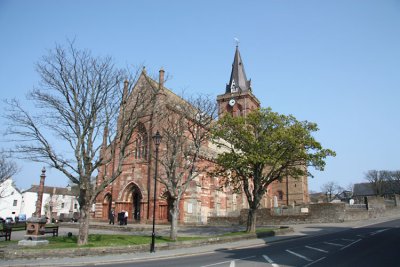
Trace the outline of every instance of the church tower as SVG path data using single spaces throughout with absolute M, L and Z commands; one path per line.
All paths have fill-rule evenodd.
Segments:
M 228 113 L 235 117 L 238 116 L 246 116 L 250 111 L 255 109 L 260 108 L 260 101 L 253 95 L 251 87 L 251 80 L 247 80 L 244 67 L 239 50 L 238 46 L 236 46 L 236 49 L 229 82 L 226 86 L 226 90 L 224 94 L 217 96 L 217 101 L 219 109 L 219 116 Z

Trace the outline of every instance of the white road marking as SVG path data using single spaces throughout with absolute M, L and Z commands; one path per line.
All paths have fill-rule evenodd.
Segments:
M 353 239 L 349 239 L 343 238 L 341 240 L 345 241 L 349 241 L 352 242 L 356 240 Z
M 322 243 L 334 246 L 342 247 L 345 245 L 330 242 L 324 242 Z
M 383 232 L 387 230 L 389 230 L 389 228 L 387 228 L 385 229 L 378 230 L 369 234 L 371 235 L 375 235 L 379 233 Z
M 232 264 L 232 262 L 242 260 L 257 257 L 255 256 L 248 256 L 250 257 L 246 257 L 234 260 L 234 261 L 231 260 L 227 261 L 219 262 L 207 265 L 200 266 L 202 267 L 206 267 L 219 265 L 223 264 L 228 263 Z
M 326 258 L 327 257 L 323 257 L 319 259 L 304 266 L 302 267 L 307 267 L 312 265 L 313 264 L 318 262 Z
M 326 253 L 330 253 L 328 251 L 321 249 L 309 246 L 305 246 L 306 248 L 321 252 Z
M 274 267 L 279 267 L 279 265 L 274 263 L 275 262 L 266 255 L 262 255 L 266 261 L 272 265 Z
M 235 261 L 231 261 L 229 267 L 235 267 Z
M 291 254 L 301 258 L 307 261 L 313 262 L 312 261 L 312 260 L 308 258 L 307 257 L 292 251 L 287 249 L 286 251 L 289 253 L 291 253 Z
M 362 240 L 363 239 L 359 239 L 349 244 L 344 247 L 343 247 L 339 250 L 343 250 L 356 243 Z
M 358 229 L 356 228 L 362 228 L 374 225 L 381 223 L 388 222 L 396 220 L 395 218 L 389 218 L 391 217 L 384 219 L 378 221 L 380 222 L 372 222 L 368 224 L 364 225 L 356 226 L 352 228 Z

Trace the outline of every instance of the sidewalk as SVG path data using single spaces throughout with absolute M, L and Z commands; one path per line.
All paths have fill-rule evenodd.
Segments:
M 262 238 L 256 238 L 217 244 L 187 247 L 164 250 L 156 247 L 156 253 L 142 252 L 136 252 L 128 253 L 103 255 L 61 258 L 55 258 L 50 255 L 43 255 L 43 258 L 35 259 L 21 259 L 0 261 L 0 266 L 27 266 L 33 263 L 37 266 L 59 266 L 86 265 L 102 263 L 116 263 L 131 262 L 139 260 L 148 260 L 156 258 L 165 258 L 185 256 L 196 254 L 202 254 L 211 253 L 216 250 L 231 249 L 265 245 L 265 244 L 279 241 L 307 236 L 323 234 L 341 231 L 352 228 L 366 226 L 372 224 L 400 218 L 400 214 L 398 216 L 379 218 L 361 221 L 338 223 L 316 224 L 307 224 L 291 225 L 294 231 L 284 235 L 280 235 Z M 202 227 L 202 234 L 211 235 L 215 234 L 214 231 L 219 227 Z M 188 234 L 192 231 L 195 231 L 194 227 L 182 227 L 182 231 Z M 74 230 L 78 229 L 66 228 L 61 231 Z M 221 227 L 221 231 L 230 227 Z M 94 230 L 90 232 L 99 231 L 104 232 L 104 230 Z M 160 226 L 163 230 L 167 229 Z M 126 233 L 132 234 L 130 231 Z

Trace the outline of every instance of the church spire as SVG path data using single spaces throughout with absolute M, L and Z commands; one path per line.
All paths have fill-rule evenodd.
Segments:
M 236 48 L 231 74 L 229 82 L 226 86 L 226 93 L 233 93 L 240 92 L 251 91 L 251 80 L 247 80 L 247 78 L 245 72 L 244 67 L 240 54 L 239 49 L 237 44 Z

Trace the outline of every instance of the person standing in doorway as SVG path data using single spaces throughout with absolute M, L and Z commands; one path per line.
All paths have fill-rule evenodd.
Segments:
M 112 209 L 109 214 L 109 224 L 113 224 L 114 225 L 115 216 L 115 212 L 114 209 Z
M 125 211 L 124 218 L 125 225 L 127 225 L 128 217 L 128 211 Z

